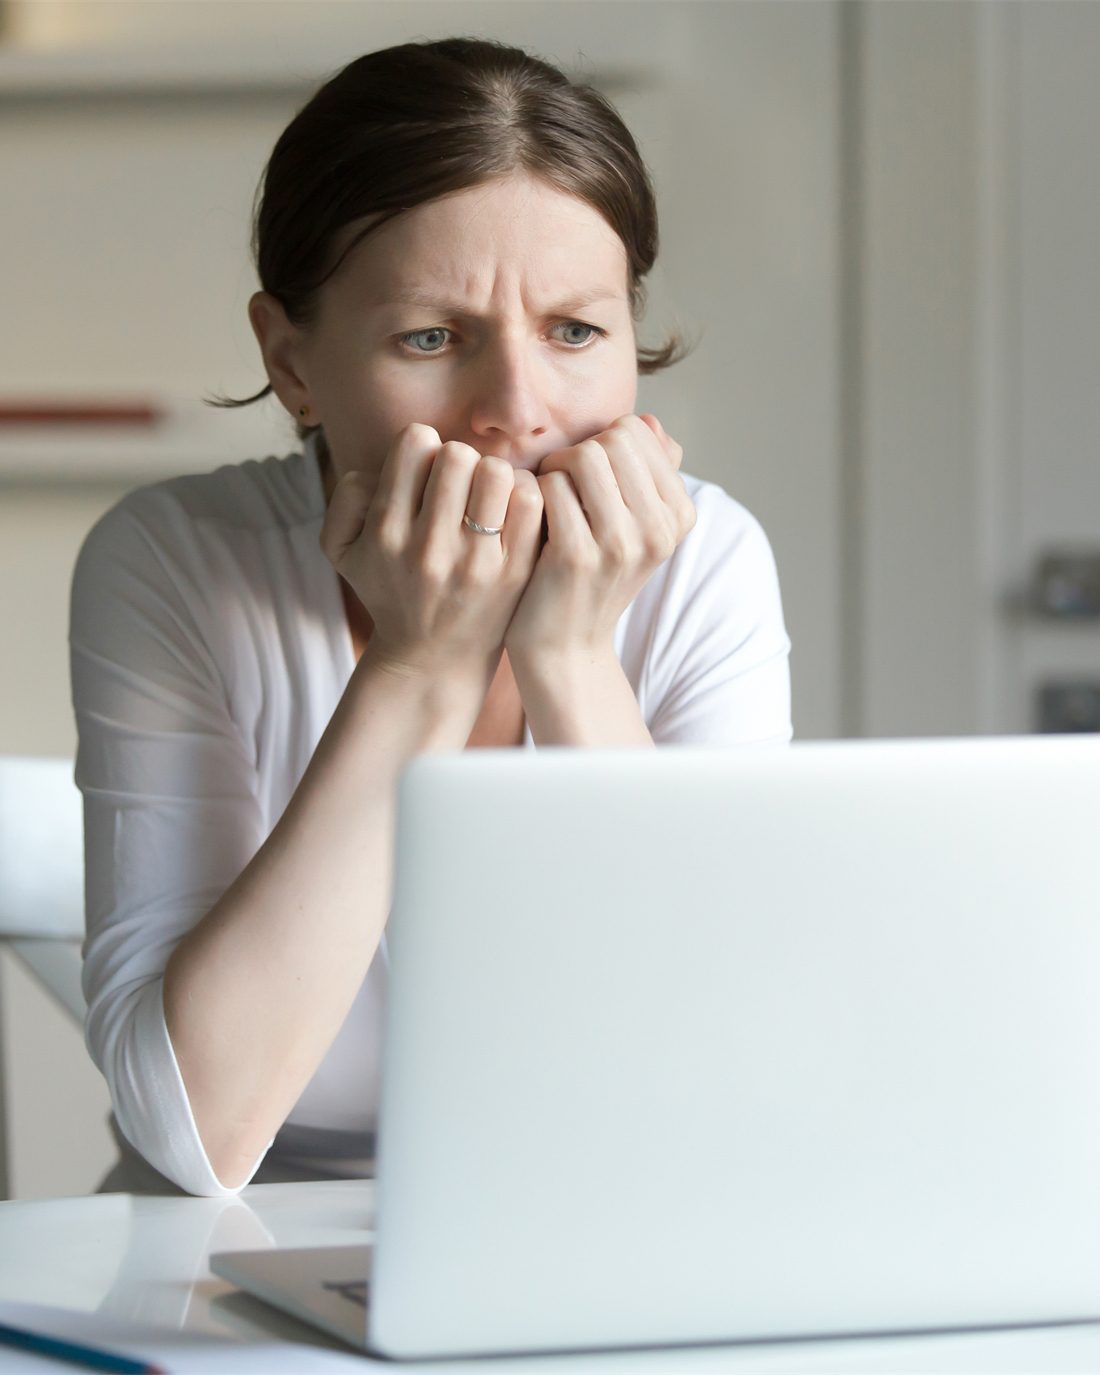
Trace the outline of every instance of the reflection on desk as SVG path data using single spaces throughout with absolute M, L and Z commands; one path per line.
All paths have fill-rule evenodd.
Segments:
M 211 1275 L 207 1259 L 212 1252 L 264 1248 L 363 1244 L 371 1239 L 374 1208 L 373 1183 L 362 1181 L 253 1185 L 236 1198 L 135 1197 L 120 1195 L 0 1204 L 0 1302 L 48 1305 L 99 1318 L 106 1333 L 127 1328 L 212 1336 L 235 1344 L 229 1368 L 257 1369 L 258 1343 L 280 1341 L 310 1344 L 320 1368 L 397 1368 L 343 1351 L 318 1333 L 246 1296 Z M 616 1375 L 630 1370 L 652 1375 L 699 1371 L 822 1372 L 1100 1372 L 1100 1323 L 1068 1326 L 860 1340 L 792 1341 L 656 1351 L 446 1362 L 446 1375 L 478 1370 L 503 1375 Z M 179 1346 L 180 1369 L 212 1369 L 199 1346 L 193 1353 Z M 305 1370 L 313 1358 L 301 1347 L 283 1366 Z M 440 1372 L 438 1363 L 409 1363 L 402 1370 Z M 68 1330 L 79 1336 L 79 1320 Z
M 262 1249 L 271 1246 L 329 1245 L 370 1242 L 373 1219 L 373 1182 L 351 1181 L 253 1187 L 234 1199 L 109 1195 L 0 1205 L 0 1300 L 59 1306 L 143 1325 L 246 1339 L 313 1338 L 312 1331 L 238 1296 L 236 1289 L 212 1276 L 206 1259 L 214 1251 Z M 339 1345 L 318 1337 L 318 1345 Z

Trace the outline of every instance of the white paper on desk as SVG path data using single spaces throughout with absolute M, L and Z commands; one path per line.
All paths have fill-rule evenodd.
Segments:
M 208 1335 L 128 1323 L 92 1312 L 29 1304 L 0 1302 L 0 1323 L 43 1335 L 76 1342 L 158 1365 L 169 1372 L 251 1372 L 363 1370 L 364 1359 L 350 1351 L 346 1353 L 292 1342 L 235 1342 Z M 75 1365 L 35 1354 L 27 1355 L 0 1346 L 0 1366 L 4 1371 L 53 1372 L 74 1375 Z

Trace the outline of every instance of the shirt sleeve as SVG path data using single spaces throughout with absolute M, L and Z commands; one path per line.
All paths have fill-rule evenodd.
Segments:
M 179 939 L 211 908 L 249 861 L 263 840 L 253 759 L 230 713 L 214 655 L 200 628 L 200 612 L 214 601 L 189 531 L 174 542 L 171 524 L 185 525 L 165 494 L 151 488 L 123 500 L 92 529 L 77 560 L 72 587 L 70 631 L 71 681 L 78 736 L 76 779 L 85 800 L 86 928 L 83 983 L 88 1008 L 85 1031 L 89 1052 L 107 1080 L 116 1118 L 125 1137 L 151 1165 L 190 1194 L 231 1195 L 215 1175 L 199 1137 L 165 1022 L 162 994 L 164 968 Z
M 789 663 L 790 643 L 784 623 L 776 565 L 767 537 L 758 521 L 719 487 L 701 482 L 693 493 L 698 522 L 673 555 L 660 589 L 646 687 L 650 733 L 657 744 L 721 746 L 788 743 L 792 736 Z

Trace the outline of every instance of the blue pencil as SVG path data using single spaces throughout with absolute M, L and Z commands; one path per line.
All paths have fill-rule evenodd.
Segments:
M 139 1360 L 65 1340 L 32 1332 L 0 1323 L 0 1344 L 98 1370 L 123 1375 L 165 1375 L 161 1367 Z

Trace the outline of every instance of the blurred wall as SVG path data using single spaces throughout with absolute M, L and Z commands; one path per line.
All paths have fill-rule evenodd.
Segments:
M 278 132 L 319 76 L 361 50 L 410 37 L 467 28 L 524 43 L 599 81 L 618 100 L 652 167 L 661 201 L 664 248 L 651 285 L 646 335 L 655 340 L 674 321 L 701 342 L 675 371 L 643 384 L 643 398 L 684 443 L 688 470 L 720 481 L 761 517 L 777 549 L 797 661 L 795 714 L 800 734 L 833 734 L 838 725 L 836 419 L 838 351 L 836 109 L 838 60 L 834 6 L 558 2 L 554 4 L 268 4 L 226 7 L 215 45 L 206 33 L 208 9 L 181 4 L 96 6 L 97 38 L 86 6 L 75 11 L 86 46 L 79 60 L 48 49 L 24 51 L 22 71 L 42 74 L 16 93 L 11 70 L 2 113 L 19 131 L 0 153 L 0 175 L 28 190 L 5 207 L 5 238 L 12 249 L 0 264 L 0 289 L 19 328 L 0 337 L 0 377 L 5 391 L 145 394 L 182 401 L 219 388 L 246 395 L 264 381 L 244 309 L 255 282 L 247 257 L 248 209 L 264 160 Z M 134 454 L 127 476 L 146 479 L 180 464 L 214 466 L 203 448 L 243 420 L 212 413 L 203 425 L 191 418 L 196 452 Z M 287 449 L 293 442 L 277 411 L 257 408 L 241 452 Z M 52 698 L 19 727 L 67 746 L 72 733 Z M 19 462 L 30 477 L 34 461 L 29 448 Z M 87 462 L 80 476 L 96 481 L 96 464 Z
M 1039 728 L 1039 696 L 1045 688 L 1071 693 L 1100 728 L 1100 623 L 1095 618 L 1042 615 L 1037 608 L 1039 566 L 1048 554 L 1085 555 L 1100 569 L 1100 392 L 1095 383 L 1100 344 L 1100 170 L 1094 143 L 1100 112 L 1100 5 L 1051 3 L 873 4 L 843 9 L 848 69 L 857 75 L 843 151 L 848 222 L 845 232 L 845 488 L 845 719 L 852 733 L 872 736 L 1025 732 Z
M 837 547 L 837 15 L 834 5 L 752 6 L 561 2 L 550 4 L 272 4 L 219 7 L 215 42 L 207 6 L 107 4 L 57 10 L 47 34 L 23 15 L 19 47 L 0 56 L 0 119 L 16 134 L 0 144 L 0 178 L 22 194 L 5 202 L 0 297 L 18 328 L 0 333 L 0 378 L 6 394 L 164 398 L 176 416 L 168 428 L 146 438 L 0 436 L 0 622 L 19 651 L 0 725 L 0 751 L 69 754 L 76 743 L 68 704 L 65 635 L 68 575 L 83 531 L 129 484 L 231 458 L 294 447 L 285 417 L 267 403 L 239 416 L 202 415 L 193 398 L 212 390 L 254 392 L 263 380 L 244 310 L 254 279 L 247 257 L 248 217 L 254 187 L 275 136 L 321 76 L 361 51 L 411 37 L 470 31 L 520 42 L 597 81 L 619 103 L 653 170 L 663 213 L 664 250 L 651 286 L 646 334 L 655 339 L 673 322 L 701 339 L 695 354 L 672 373 L 644 385 L 642 399 L 685 444 L 687 469 L 721 482 L 760 516 L 776 547 L 797 663 L 795 717 L 803 734 L 835 734 L 839 724 Z M 88 1188 L 112 1154 L 103 1132 L 83 1134 L 66 1170 L 33 1146 L 57 1131 L 40 1085 L 47 1061 L 31 988 L 9 968 L 2 972 L 16 1050 L 28 1060 L 9 1081 L 13 1191 L 23 1196 Z M 75 1032 L 64 1060 L 53 1037 L 48 1073 L 64 1082 L 91 1079 Z
M 1100 6 L 1047 5 L 671 2 L 640 0 L 389 4 L 382 1 L 209 5 L 58 2 L 9 6 L 9 48 L 0 47 L 1 298 L 10 327 L 0 333 L 0 394 L 163 397 L 175 418 L 152 437 L 43 439 L 0 433 L 0 625 L 6 657 L 0 752 L 71 753 L 65 634 L 68 575 L 83 531 L 130 484 L 221 460 L 293 447 L 285 417 L 266 405 L 234 417 L 202 412 L 194 398 L 212 389 L 247 394 L 263 382 L 243 308 L 254 285 L 246 250 L 250 198 L 273 139 L 319 78 L 362 50 L 462 30 L 520 42 L 598 80 L 620 105 L 653 169 L 662 208 L 663 252 L 651 287 L 650 338 L 672 322 L 699 336 L 696 352 L 674 371 L 644 383 L 642 399 L 684 443 L 686 469 L 720 482 L 761 518 L 777 555 L 789 629 L 797 737 L 1029 730 L 1037 682 L 1067 672 L 1100 676 L 1097 636 L 1041 625 L 1019 608 L 1038 550 L 1062 537 L 1097 542 L 1095 395 L 1088 362 L 1098 357 L 1100 205 L 1090 139 L 1097 122 Z M 57 1132 L 44 1084 L 100 1087 L 73 1029 L 53 1025 L 33 989 L 0 966 L 8 1029 L 24 1068 L 7 1082 L 16 1194 L 87 1189 L 110 1157 L 104 1132 L 83 1131 L 63 1161 L 37 1149 Z

